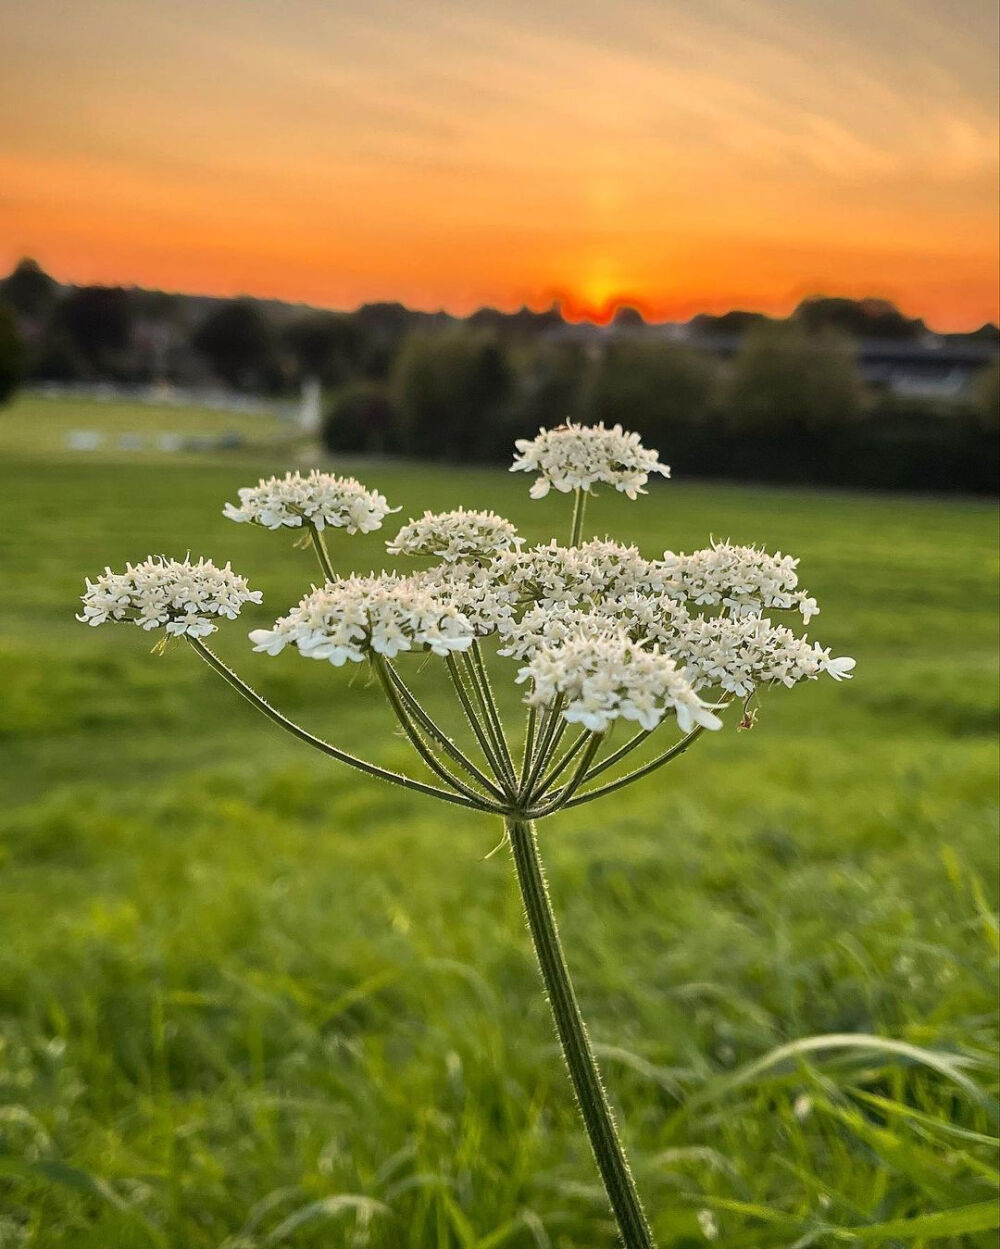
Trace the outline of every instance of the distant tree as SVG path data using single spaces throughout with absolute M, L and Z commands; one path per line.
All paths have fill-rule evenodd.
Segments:
M 863 392 L 853 349 L 849 341 L 828 333 L 810 334 L 799 324 L 788 322 L 758 328 L 747 335 L 733 363 L 724 394 L 731 425 L 740 430 L 780 434 L 797 431 L 817 432 L 854 420 L 861 413 Z
M 310 311 L 290 322 L 284 332 L 284 340 L 295 361 L 298 376 L 315 376 L 328 385 L 339 385 L 360 368 L 363 356 L 363 337 L 361 328 L 354 317 L 348 314 L 322 311 Z
M 421 457 L 440 457 L 464 460 L 488 458 L 494 454 L 497 426 L 504 419 L 513 387 L 513 377 L 508 358 L 494 336 L 485 332 L 458 327 L 437 333 L 416 332 L 404 344 L 393 368 L 391 392 L 400 415 L 406 450 Z
M 421 316 L 396 301 L 361 305 L 353 315 L 360 334 L 361 354 L 360 367 L 365 376 L 375 379 L 386 379 L 392 370 L 395 359 L 406 336 L 417 328 L 421 321 Z
M 24 258 L 0 284 L 0 295 L 20 317 L 40 320 L 46 318 L 57 299 L 59 290 L 58 283 L 46 273 L 34 259 Z
M 906 318 L 890 301 L 872 298 L 860 300 L 823 296 L 807 298 L 798 305 L 792 317 L 809 331 L 831 330 L 859 338 L 890 340 L 914 340 L 927 331 L 922 320 Z
M 557 306 L 553 306 L 538 313 L 525 306 L 514 312 L 508 313 L 489 307 L 482 307 L 471 314 L 467 319 L 467 323 L 470 327 L 490 330 L 505 340 L 519 340 L 530 339 L 547 329 L 563 324 Z
M 192 346 L 207 360 L 218 377 L 234 388 L 247 389 L 269 386 L 274 376 L 274 352 L 275 338 L 272 325 L 254 300 L 238 299 L 222 303 L 207 314 L 192 336 Z
M 667 452 L 679 425 L 698 425 L 706 415 L 714 386 L 716 367 L 706 356 L 679 344 L 661 340 L 645 338 L 613 341 L 609 344 L 597 371 L 591 401 L 590 416 L 606 423 L 618 422 L 643 434 L 651 443 Z
M 994 431 L 1000 427 L 1000 358 L 979 372 L 973 380 L 972 395 L 974 409 L 982 427 Z
M 26 366 L 26 352 L 20 333 L 17 319 L 11 306 L 4 301 L 0 301 L 0 406 L 8 401 L 12 396 L 24 378 Z
M 618 329 L 638 329 L 644 327 L 646 323 L 644 318 L 639 310 L 633 306 L 623 304 L 616 308 L 611 324 Z
M 569 419 L 580 419 L 586 416 L 589 408 L 589 392 L 595 365 L 587 346 L 576 340 L 551 340 L 541 339 L 528 347 L 518 356 L 519 395 L 517 403 L 518 415 L 518 430 L 516 436 L 533 434 L 540 426 L 553 427 Z
M 56 338 L 64 334 L 89 368 L 99 375 L 116 372 L 117 356 L 127 349 L 131 341 L 133 326 L 132 306 L 129 292 L 119 287 L 93 287 L 76 288 L 69 292 L 55 308 L 53 331 Z
M 771 323 L 771 319 L 759 312 L 734 310 L 720 315 L 700 314 L 693 317 L 689 323 L 689 329 L 694 336 L 706 337 L 715 335 L 740 337 L 748 331 Z
M 322 442 L 328 451 L 335 453 L 383 454 L 397 450 L 399 437 L 397 415 L 384 385 L 370 381 L 362 380 L 345 385 L 334 397 L 324 416 L 321 431 Z

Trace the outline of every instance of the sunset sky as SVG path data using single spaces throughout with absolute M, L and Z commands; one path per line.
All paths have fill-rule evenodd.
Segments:
M 665 319 L 740 306 L 784 313 L 808 292 L 886 296 L 941 330 L 971 328 L 998 316 L 997 5 L 981 0 L 438 0 L 0 0 L 0 272 L 30 254 L 62 280 L 276 296 L 344 308 L 380 298 L 463 313 L 483 304 L 541 306 L 560 296 L 577 315 L 623 299 Z

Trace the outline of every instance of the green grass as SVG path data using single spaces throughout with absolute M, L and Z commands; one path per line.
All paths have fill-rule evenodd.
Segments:
M 150 636 L 129 628 L 87 630 L 72 619 L 84 574 L 163 550 L 229 559 L 266 593 L 264 606 L 218 634 L 218 647 L 257 687 L 316 731 L 388 765 L 409 766 L 406 748 L 364 679 L 297 658 L 249 655 L 245 632 L 286 609 L 317 574 L 288 538 L 226 523 L 221 504 L 260 473 L 287 467 L 266 455 L 130 461 L 15 452 L 10 432 L 0 458 L 0 779 L 6 796 L 0 826 L 0 1246 L 72 1249 L 367 1246 L 380 1249 L 608 1249 L 615 1240 L 550 1029 L 512 879 L 497 823 L 383 788 L 315 756 L 256 717 L 181 644 L 152 657 Z M 995 1245 L 996 778 L 995 511 L 988 504 L 667 483 L 636 504 L 602 495 L 588 518 L 594 530 L 636 540 L 649 553 L 704 544 L 710 534 L 792 550 L 824 610 L 810 632 L 859 660 L 856 679 L 767 694 L 754 732 L 713 734 L 655 779 L 543 824 L 543 851 L 571 965 L 661 1247 L 703 1246 L 710 1218 L 726 1247 Z M 536 539 L 569 527 L 566 498 L 527 501 L 527 478 L 501 472 L 349 464 L 410 515 L 430 506 L 496 506 Z M 377 536 L 333 541 L 334 561 L 363 570 L 386 562 Z M 875 1045 L 778 1048 L 824 1034 L 877 1035 L 905 1048 Z M 406 669 L 444 717 L 431 669 L 414 660 Z
M 161 435 L 174 435 L 182 439 L 236 435 L 251 446 L 295 439 L 295 427 L 270 413 L 232 412 L 203 407 L 133 402 L 105 402 L 94 399 L 49 398 L 31 394 L 20 396 L 0 414 L 0 460 L 9 456 L 42 455 L 82 461 L 96 457 L 103 461 L 131 462 L 152 459 L 158 462 L 175 460 L 179 452 L 159 450 L 157 443 Z M 73 451 L 67 441 L 75 431 L 91 431 L 103 434 L 103 445 L 95 451 Z M 138 435 L 146 445 L 133 449 L 119 447 L 119 438 Z M 190 459 L 192 452 L 182 452 L 184 459 Z

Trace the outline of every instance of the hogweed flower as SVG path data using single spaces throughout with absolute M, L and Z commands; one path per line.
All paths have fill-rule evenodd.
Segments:
M 650 474 L 655 472 L 670 477 L 670 467 L 659 463 L 657 451 L 644 448 L 638 434 L 625 432 L 618 423 L 608 430 L 603 423 L 589 427 L 569 423 L 552 430 L 542 429 L 534 439 L 518 439 L 515 444 L 518 453 L 510 470 L 540 473 L 530 490 L 531 498 L 543 498 L 552 487 L 563 493 L 579 490 L 589 490 L 596 484 L 608 484 L 634 500 L 643 490 Z
M 806 623 L 820 611 L 816 600 L 798 588 L 797 559 L 777 553 L 773 555 L 752 546 L 738 546 L 723 541 L 688 555 L 665 552 L 662 565 L 668 578 L 675 582 L 685 597 L 698 605 L 723 605 L 737 615 L 759 614 L 763 609 L 798 610 Z
M 492 512 L 459 510 L 435 514 L 427 510 L 421 518 L 409 521 L 387 545 L 388 553 L 408 556 L 438 558 L 448 563 L 489 558 L 502 551 L 518 547 L 523 541 L 510 521 Z
M 377 530 L 391 510 L 384 496 L 351 479 L 316 472 L 273 477 L 239 491 L 240 505 L 226 504 L 227 517 L 269 528 L 307 530 L 325 578 L 269 628 L 250 632 L 254 650 L 275 656 L 287 649 L 334 666 L 367 663 L 431 781 L 389 770 L 317 737 L 269 704 L 207 647 L 202 639 L 262 596 L 227 566 L 154 558 L 86 583 L 81 622 L 126 621 L 181 637 L 255 709 L 311 747 L 371 776 L 469 810 L 501 816 L 553 1018 L 593 1152 L 626 1249 L 653 1249 L 654 1243 L 611 1114 L 567 969 L 539 859 L 535 822 L 638 781 L 682 755 L 705 731 L 719 732 L 730 700 L 748 700 L 764 686 L 789 686 L 826 675 L 837 681 L 850 678 L 854 663 L 797 634 L 787 621 L 807 623 L 819 610 L 815 600 L 798 586 L 797 560 L 751 547 L 715 542 L 703 550 L 648 560 L 637 548 L 605 538 L 583 541 L 584 505 L 594 485 L 607 484 L 634 500 L 652 473 L 670 474 L 634 433 L 572 424 L 518 442 L 513 469 L 540 473 L 529 493 L 539 499 L 551 489 L 575 494 L 570 542 L 525 547 L 512 523 L 492 512 L 458 510 L 411 519 L 387 545 L 389 553 L 438 561 L 416 572 L 337 576 L 326 549 L 324 530 L 343 536 Z M 460 722 L 442 727 L 432 718 L 396 667 L 412 653 L 437 669 L 453 688 Z M 524 734 L 503 723 L 484 649 L 487 645 L 508 668 L 508 680 L 524 687 Z M 628 772 L 618 767 L 670 724 L 680 732 Z M 635 729 L 616 749 L 609 744 L 620 719 Z M 756 714 L 745 705 L 740 726 L 750 727 Z
M 261 591 L 249 591 L 246 579 L 234 572 L 229 563 L 221 568 L 202 558 L 196 564 L 159 557 L 150 557 L 137 565 L 127 564 L 125 573 L 115 573 L 109 568 L 92 583 L 88 578 L 82 599 L 83 611 L 76 619 L 93 626 L 109 622 L 131 621 L 146 631 L 163 627 L 168 635 L 202 637 L 217 631 L 217 618 L 236 619 L 245 603 L 261 603 Z
M 455 606 L 443 602 L 413 579 L 383 573 L 366 577 L 349 576 L 316 588 L 270 630 L 255 630 L 249 635 L 255 650 L 274 655 L 291 644 L 305 657 L 327 660 L 336 667 L 348 662 L 361 662 L 372 654 L 394 658 L 401 652 L 425 648 L 440 656 L 469 648 L 475 635 L 472 625 Z
M 349 533 L 370 533 L 380 528 L 386 516 L 400 509 L 391 509 L 384 495 L 364 487 L 356 479 L 339 477 L 313 470 L 306 476 L 290 472 L 282 478 L 261 479 L 255 486 L 238 490 L 239 506 L 227 502 L 222 512 L 226 517 L 239 523 L 254 523 L 273 530 L 283 527 L 297 528 L 306 523 L 321 532 L 327 528 L 343 528 Z
M 596 733 L 605 733 L 617 718 L 638 722 L 647 732 L 655 729 L 669 709 L 674 711 L 681 731 L 690 732 L 696 724 L 715 731 L 723 727 L 720 718 L 699 698 L 673 659 L 654 648 L 648 649 L 633 641 L 620 629 L 598 620 L 596 630 L 578 629 L 556 645 L 542 643 L 516 677 L 518 682 L 530 681 L 530 691 L 526 699 L 529 706 L 551 709 L 559 700 L 561 717 Z

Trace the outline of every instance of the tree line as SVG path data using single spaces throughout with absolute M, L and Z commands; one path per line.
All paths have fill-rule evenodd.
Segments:
M 608 331 L 566 325 L 557 309 L 506 314 L 486 308 L 466 319 L 416 312 L 397 304 L 371 304 L 347 314 L 254 299 L 224 300 L 113 287 L 62 287 L 32 261 L 23 261 L 0 285 L 0 401 L 20 381 L 210 384 L 271 396 L 293 395 L 307 377 L 320 380 L 328 397 L 321 438 L 337 454 L 386 454 L 464 462 L 505 462 L 514 439 L 567 420 L 616 422 L 640 432 L 684 476 L 928 490 L 996 492 L 1000 372 L 996 357 L 960 393 L 946 397 L 901 397 L 890 388 L 863 382 L 858 357 L 859 342 L 920 343 L 927 328 L 882 300 L 805 299 L 787 321 L 741 312 L 693 319 L 682 342 L 623 308 Z M 995 326 L 974 336 L 995 344 Z M 720 356 L 718 343 L 733 345 Z

